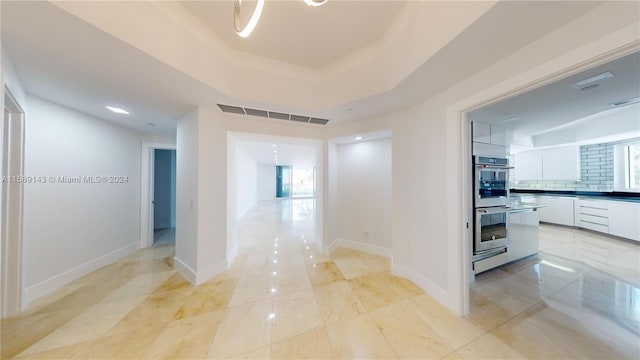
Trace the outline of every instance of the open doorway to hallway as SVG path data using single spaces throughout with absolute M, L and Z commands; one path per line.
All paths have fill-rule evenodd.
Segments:
M 176 150 L 154 149 L 154 156 L 153 206 L 153 245 L 170 244 L 175 243 L 176 196 Z

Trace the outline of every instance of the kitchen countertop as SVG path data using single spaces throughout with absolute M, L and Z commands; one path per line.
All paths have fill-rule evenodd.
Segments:
M 509 193 L 516 195 L 541 195 L 546 196 L 569 197 L 580 198 L 592 200 L 603 200 L 620 201 L 640 203 L 640 193 L 624 192 L 599 192 L 577 191 L 538 190 L 533 189 L 511 189 Z
M 535 211 L 540 208 L 546 207 L 546 205 L 542 205 L 534 203 L 521 202 L 519 203 L 512 204 L 511 208 L 509 212 L 512 213 Z

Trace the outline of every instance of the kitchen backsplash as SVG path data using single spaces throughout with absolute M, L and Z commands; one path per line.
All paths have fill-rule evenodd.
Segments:
M 567 190 L 590 191 L 613 191 L 613 177 L 614 171 L 613 166 L 614 160 L 613 149 L 614 143 L 605 143 L 601 144 L 584 145 L 580 147 L 581 161 L 581 181 L 515 181 L 515 171 L 510 172 L 510 177 L 511 187 L 517 189 Z M 509 156 L 510 165 L 515 166 L 517 172 L 517 165 L 513 156 Z

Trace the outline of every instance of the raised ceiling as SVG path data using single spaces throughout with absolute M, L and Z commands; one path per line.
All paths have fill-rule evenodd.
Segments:
M 1 1 L 3 55 L 8 55 L 27 92 L 75 109 L 144 132 L 174 135 L 176 119 L 199 105 L 217 110 L 216 103 L 227 104 L 330 119 L 329 126 L 342 122 L 368 118 L 413 106 L 446 89 L 598 6 L 600 2 L 500 2 L 490 7 L 477 2 L 409 2 L 399 9 L 398 18 L 387 28 L 392 32 L 400 23 L 415 33 L 396 33 L 391 41 L 386 34 L 383 41 L 393 45 L 388 52 L 399 65 L 406 65 L 413 54 L 424 51 L 408 68 L 417 67 L 414 72 L 404 75 L 404 69 L 384 65 L 376 56 L 384 50 L 376 45 L 355 57 L 372 60 L 366 67 L 357 64 L 336 70 L 319 69 L 306 71 L 310 78 L 299 74 L 293 66 L 279 67 L 262 55 L 248 59 L 234 56 L 241 51 L 218 49 L 212 32 L 178 3 L 152 2 L 87 2 Z M 633 14 L 616 18 L 617 23 L 627 23 L 634 19 L 634 3 L 620 3 L 616 14 Z M 300 48 L 289 46 L 292 52 L 314 51 L 326 38 L 312 40 Z M 116 105 L 131 111 L 129 118 L 106 112 L 103 105 Z M 266 27 L 262 21 L 256 35 Z M 429 31 L 423 31 L 422 24 L 431 26 Z M 328 4 L 315 10 L 340 2 L 330 0 Z M 373 6 L 378 2 L 357 2 Z M 546 22 L 540 23 L 538 19 L 544 16 Z
M 247 38 L 242 38 L 235 33 L 233 25 L 234 1 L 184 1 L 179 3 L 233 49 L 259 56 L 309 68 L 321 68 L 380 40 L 405 4 L 405 1 L 329 1 L 324 5 L 319 7 L 310 7 L 301 0 L 291 1 L 266 1 L 261 18 L 254 32 Z M 246 1 L 247 10 L 251 11 L 254 4 Z

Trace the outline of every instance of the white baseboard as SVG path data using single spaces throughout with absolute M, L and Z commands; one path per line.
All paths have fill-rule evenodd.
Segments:
M 227 261 L 223 261 L 212 265 L 202 270 L 197 272 L 193 270 L 190 266 L 186 265 L 183 261 L 176 257 L 174 257 L 174 268 L 187 280 L 194 286 L 197 286 L 226 271 L 227 269 Z
M 391 264 L 391 273 L 392 275 L 408 279 L 412 281 L 428 294 L 434 298 L 444 306 L 454 313 L 458 313 L 449 302 L 450 298 L 448 292 L 443 289 L 432 282 L 414 270 L 397 264 Z
M 338 239 L 334 239 L 331 244 L 327 245 L 329 246 L 324 246 L 321 250 L 322 254 L 326 256 L 330 256 L 338 245 Z
M 30 286 L 25 289 L 25 295 L 23 305 L 23 309 L 34 300 L 55 290 L 85 275 L 117 260 L 139 249 L 140 241 L 135 242 L 120 248 L 98 258 L 75 267 L 60 274 L 54 276 L 37 284 Z
M 392 249 L 383 247 L 362 242 L 360 242 L 342 238 L 337 238 L 337 246 L 351 249 L 363 252 L 370 254 L 384 257 L 391 258 L 392 254 Z
M 181 260 L 178 258 L 174 256 L 174 262 L 173 260 L 174 267 L 182 276 L 192 284 L 196 284 L 196 273 L 192 268 L 187 265 Z
M 235 259 L 238 254 L 239 250 L 239 246 L 236 244 L 227 255 L 226 263 L 227 267 L 227 269 L 232 266 L 231 265 Z
M 205 282 L 226 271 L 228 267 L 227 266 L 227 260 L 211 265 L 196 273 L 196 281 L 194 286 L 197 286 Z

